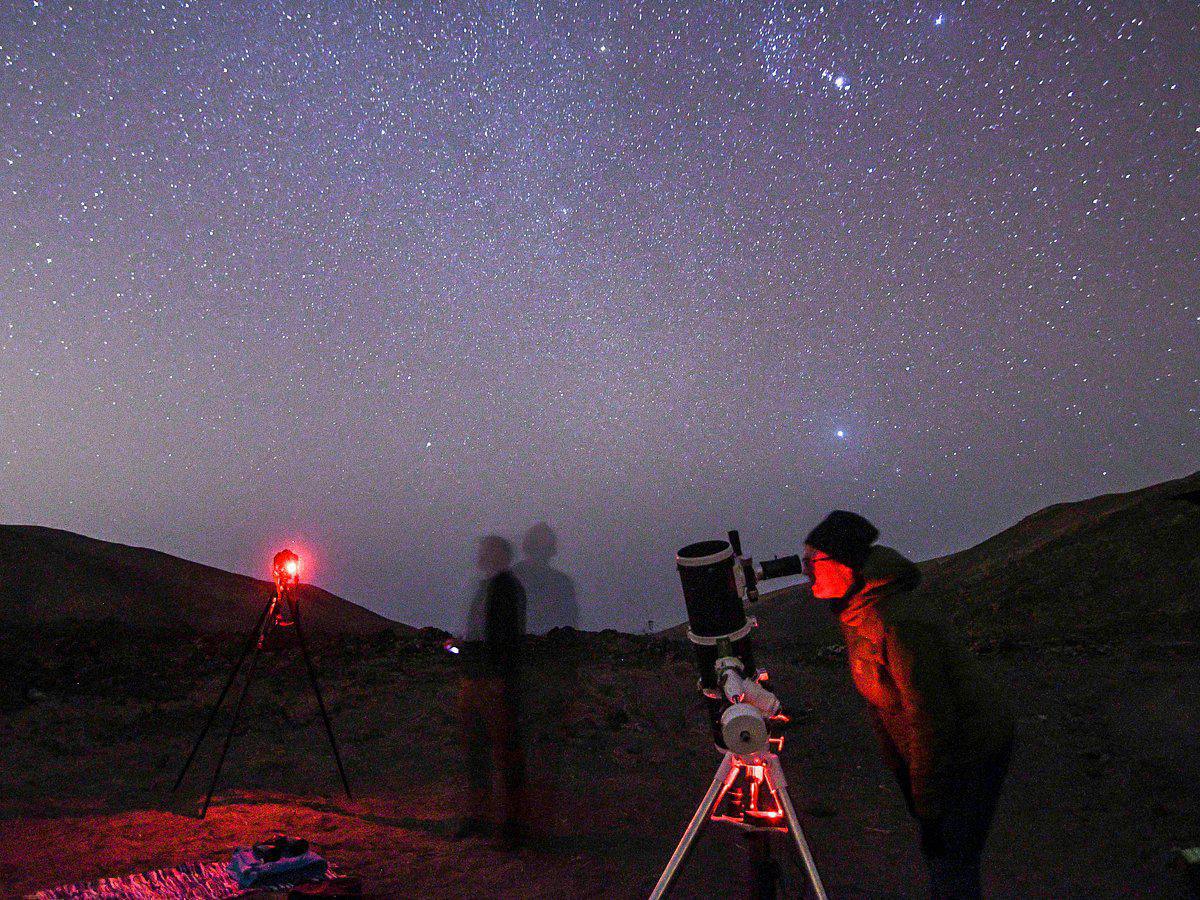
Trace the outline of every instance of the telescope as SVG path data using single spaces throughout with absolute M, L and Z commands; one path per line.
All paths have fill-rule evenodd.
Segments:
M 677 551 L 676 562 L 688 615 L 687 639 L 693 646 L 699 676 L 698 689 L 704 698 L 714 741 L 723 758 L 708 790 L 650 896 L 654 900 L 666 896 L 707 820 L 723 822 L 747 831 L 751 844 L 752 879 L 758 896 L 776 896 L 780 867 L 771 857 L 770 838 L 773 831 L 790 833 L 818 900 L 825 900 L 824 887 L 788 792 L 779 756 L 790 720 L 769 685 L 767 672 L 757 666 L 750 635 L 757 621 L 746 613 L 747 606 L 757 601 L 759 581 L 802 573 L 798 555 L 758 563 L 743 554 L 739 532 L 730 530 L 727 540 L 707 540 L 690 544 Z
M 676 561 L 688 614 L 688 639 L 693 645 L 699 676 L 699 689 L 706 699 L 714 740 L 718 748 L 746 752 L 767 749 L 764 737 L 749 743 L 723 719 L 743 721 L 747 709 L 731 715 L 730 706 L 747 702 L 760 713 L 764 728 L 775 718 L 774 728 L 780 732 L 788 722 L 781 705 L 767 687 L 767 672 L 757 669 L 750 635 L 757 622 L 746 614 L 746 607 L 759 599 L 758 582 L 801 573 L 801 563 L 798 555 L 758 563 L 743 555 L 739 533 L 735 530 L 728 533 L 728 541 L 712 540 L 689 544 L 678 551 Z M 746 723 L 756 735 L 763 729 Z

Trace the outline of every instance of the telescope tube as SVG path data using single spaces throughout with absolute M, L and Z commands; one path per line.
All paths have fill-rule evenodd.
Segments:
M 701 689 L 705 695 L 715 743 L 722 748 L 726 748 L 721 727 L 721 716 L 726 705 L 715 664 L 720 657 L 733 656 L 741 662 L 746 672 L 756 672 L 750 637 L 750 626 L 735 581 L 734 568 L 738 561 L 729 542 L 721 540 L 708 540 L 687 545 L 678 551 L 676 561 L 688 613 L 689 627 L 688 637 L 694 648 Z

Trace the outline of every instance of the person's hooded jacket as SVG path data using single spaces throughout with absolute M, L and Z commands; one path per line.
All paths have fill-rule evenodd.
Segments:
M 886 761 L 897 775 L 914 815 L 926 821 L 941 817 L 957 773 L 970 766 L 983 764 L 1003 753 L 1012 737 L 1012 720 L 997 685 L 987 679 L 975 657 L 952 634 L 943 616 L 917 587 L 921 575 L 914 564 L 889 547 L 874 545 L 859 570 L 860 586 L 845 601 L 839 613 L 854 685 L 866 700 Z

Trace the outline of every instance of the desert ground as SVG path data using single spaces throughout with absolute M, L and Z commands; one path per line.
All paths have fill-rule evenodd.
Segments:
M 59 624 L 6 635 L 3 660 L 9 677 L 0 725 L 6 757 L 0 777 L 0 883 L 11 897 L 63 883 L 229 856 L 234 848 L 281 831 L 311 839 L 341 872 L 362 876 L 366 892 L 381 896 L 636 897 L 647 895 L 718 763 L 694 687 L 695 674 L 688 645 L 665 637 L 561 631 L 531 642 L 526 669 L 526 739 L 534 789 L 532 839 L 518 854 L 504 854 L 486 840 L 450 841 L 459 800 L 461 758 L 455 712 L 457 672 L 436 631 L 394 631 L 322 641 L 317 659 L 356 797 L 343 796 L 299 659 L 290 647 L 269 648 L 207 819 L 194 815 L 218 750 L 211 736 L 177 798 L 169 787 L 240 646 L 232 637 Z M 1034 645 L 995 640 L 979 648 L 1019 712 L 1019 743 L 986 860 L 986 885 L 998 897 L 1188 897 L 1182 877 L 1167 865 L 1170 848 L 1199 842 L 1197 760 L 1200 756 L 1200 653 L 1195 642 L 1111 636 Z M 830 896 L 917 898 L 926 885 L 913 829 L 884 767 L 837 644 L 791 642 L 778 636 L 760 650 L 777 690 L 796 718 L 782 758 Z M 675 897 L 739 895 L 746 874 L 741 839 L 735 831 L 713 824 L 689 862 Z M 800 896 L 801 872 L 788 856 L 788 896 Z

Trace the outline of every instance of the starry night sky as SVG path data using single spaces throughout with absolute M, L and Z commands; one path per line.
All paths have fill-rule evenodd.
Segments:
M 543 517 L 560 530 L 561 565 L 579 581 L 585 626 L 660 627 L 684 618 L 672 556 L 677 546 L 740 526 L 750 553 L 794 553 L 816 518 L 836 505 L 872 516 L 890 543 L 918 558 L 967 546 L 1047 503 L 1137 486 L 1198 468 L 1200 372 L 1200 15 L 1194 2 L 869 3 L 865 2 L 543 3 L 38 2 L 0 0 L 0 520 L 59 526 L 262 576 L 272 549 L 287 539 L 306 550 L 315 583 L 416 625 L 457 622 L 478 534 L 495 529 L 514 537 Z

